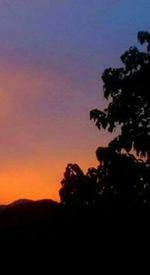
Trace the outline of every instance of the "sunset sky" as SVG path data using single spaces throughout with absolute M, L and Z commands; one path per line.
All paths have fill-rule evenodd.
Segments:
M 58 192 L 65 168 L 68 163 L 78 163 L 84 171 L 89 167 L 98 165 L 95 155 L 96 148 L 100 145 L 106 145 L 110 139 L 110 135 L 104 132 L 99 132 L 89 118 L 89 111 L 94 108 L 102 108 L 106 103 L 103 98 L 101 75 L 105 68 L 120 65 L 119 56 L 132 45 L 137 43 L 136 38 L 137 32 L 141 30 L 150 31 L 150 0 L 144 0 L 12 0 L 0 0 L 0 125 L 1 129 L 0 142 L 0 204 L 7 203 L 19 198 L 26 198 L 37 199 L 46 198 L 59 199 Z

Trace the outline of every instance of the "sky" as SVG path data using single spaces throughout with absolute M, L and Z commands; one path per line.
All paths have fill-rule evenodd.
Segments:
M 38 199 L 47 198 L 59 200 L 58 192 L 65 168 L 68 163 L 78 163 L 85 172 L 89 167 L 98 165 L 95 155 L 96 147 L 107 145 L 112 136 L 104 131 L 99 132 L 89 118 L 89 111 L 94 108 L 102 109 L 107 104 L 103 97 L 101 75 L 105 68 L 120 66 L 119 56 L 131 46 L 137 44 L 137 32 L 143 30 L 150 31 L 150 0 L 33 0 L 0 0 L 0 126 L 1 130 L 0 139 L 0 204 L 7 203 L 20 198 Z

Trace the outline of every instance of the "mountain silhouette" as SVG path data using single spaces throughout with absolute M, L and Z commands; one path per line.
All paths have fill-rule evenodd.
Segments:
M 25 199 L 20 199 L 16 200 L 7 205 L 6 207 L 11 207 L 24 204 L 31 203 L 33 202 L 33 200 Z

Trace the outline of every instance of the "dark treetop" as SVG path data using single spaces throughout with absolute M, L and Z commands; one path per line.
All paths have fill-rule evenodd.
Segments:
M 110 68 L 105 70 L 102 76 L 104 84 L 103 88 L 105 97 L 108 101 L 108 107 L 103 111 L 95 109 L 90 112 L 90 118 L 94 120 L 96 125 L 99 129 L 103 128 L 111 132 L 118 126 L 120 126 L 120 132 L 116 138 L 110 142 L 109 146 L 120 152 L 123 148 L 127 152 L 134 150 L 138 156 L 148 159 L 150 158 L 150 34 L 147 32 L 138 32 L 138 39 L 141 44 L 146 44 L 147 46 L 145 51 L 139 51 L 137 47 L 132 47 L 121 56 L 121 60 L 124 66 L 120 68 Z

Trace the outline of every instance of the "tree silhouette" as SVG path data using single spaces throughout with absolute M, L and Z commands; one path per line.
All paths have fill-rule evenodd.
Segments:
M 138 39 L 141 44 L 147 43 L 147 48 L 145 52 L 140 52 L 137 47 L 132 47 L 121 56 L 121 60 L 123 63 L 123 67 L 115 69 L 111 68 L 105 70 L 102 76 L 104 84 L 104 96 L 109 102 L 108 107 L 103 111 L 95 109 L 90 112 L 90 118 L 94 120 L 96 125 L 99 129 L 103 128 L 111 132 L 117 127 L 120 126 L 120 133 L 115 139 L 110 142 L 109 146 L 119 152 L 123 149 L 127 152 L 133 150 L 136 152 L 137 156 L 144 157 L 148 160 L 150 157 L 150 34 L 147 32 L 138 32 Z
M 83 205 L 81 206 L 88 205 L 95 205 L 97 202 L 99 198 L 99 192 L 100 190 L 98 182 L 98 178 L 97 169 L 93 168 L 89 168 L 87 174 L 84 174 L 83 172 L 77 164 L 68 164 L 65 171 L 63 180 L 61 182 L 62 187 L 59 192 L 61 200 L 62 203 L 68 205 Z
M 100 164 L 97 169 L 91 167 L 85 175 L 77 164 L 69 164 L 66 169 L 60 192 L 61 201 L 65 204 L 86 205 L 99 205 L 100 202 L 106 202 L 107 204 L 119 202 L 139 203 L 150 203 L 150 90 L 150 34 L 147 32 L 138 32 L 138 39 L 141 44 L 147 43 L 147 47 L 145 52 L 139 51 L 136 47 L 132 47 L 121 56 L 123 67 L 114 69 L 110 68 L 105 70 L 102 76 L 104 92 L 104 96 L 108 101 L 108 107 L 103 110 L 94 109 L 90 113 L 90 119 L 93 119 L 96 125 L 100 129 L 105 129 L 112 132 L 119 127 L 119 135 L 113 139 L 106 148 L 100 147 L 96 150 L 96 155 Z
M 150 166 L 142 160 L 137 160 L 133 155 L 129 154 L 122 154 L 115 152 L 112 148 L 108 147 L 104 148 L 100 146 L 96 151 L 96 155 L 98 160 L 100 161 L 100 165 L 97 170 L 98 172 L 99 184 L 101 188 L 101 198 L 109 203 L 111 202 L 128 203 L 146 203 L 150 201 L 150 186 L 149 182 L 150 178 Z

